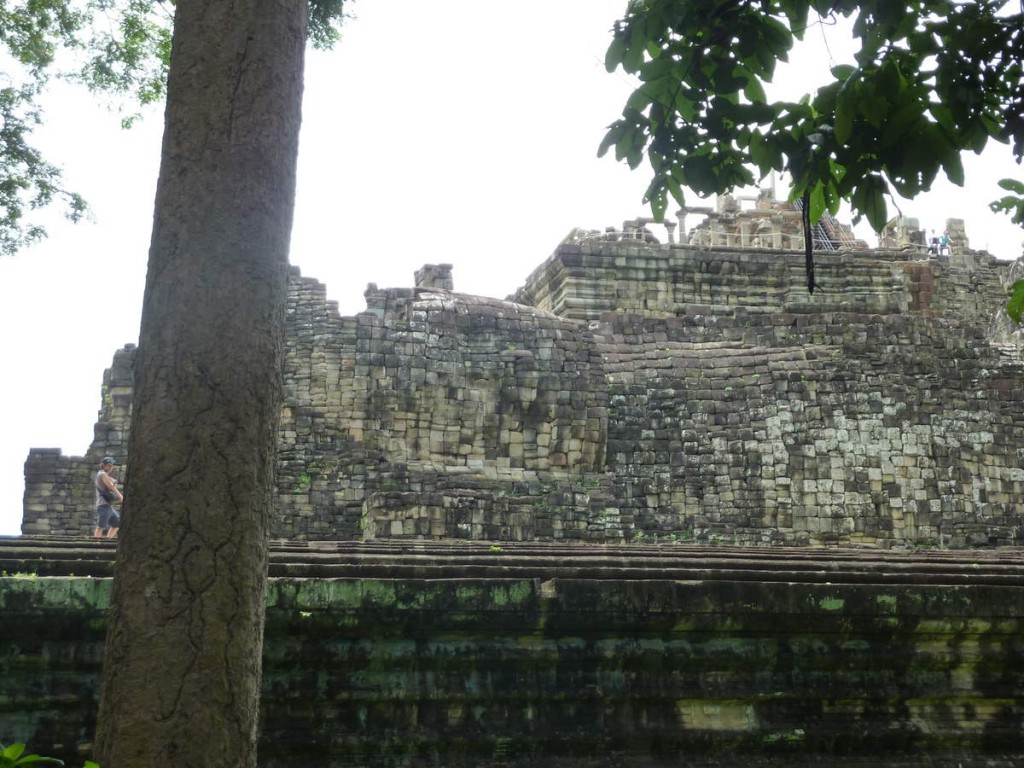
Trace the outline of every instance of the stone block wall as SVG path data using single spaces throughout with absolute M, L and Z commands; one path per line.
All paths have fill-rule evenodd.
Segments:
M 24 515 L 22 533 L 28 535 L 45 535 L 66 533 L 86 535 L 93 531 L 88 527 L 95 524 L 95 503 L 91 483 L 91 472 L 93 465 L 81 457 L 66 457 L 58 448 L 32 448 L 25 465 Z
M 754 316 L 740 311 L 713 315 L 713 330 L 706 334 L 709 318 L 698 314 L 657 321 L 615 317 L 593 333 L 604 349 L 609 388 L 608 468 L 616 476 L 615 498 L 631 504 L 637 535 L 753 544 L 839 542 L 858 545 L 1009 546 L 1020 544 L 1024 493 L 1024 416 L 1020 408 L 1024 387 L 1019 364 L 1003 360 L 976 329 L 939 326 L 926 317 L 835 313 Z
M 838 311 L 890 315 L 911 311 L 952 317 L 962 322 L 986 328 L 1005 299 L 1004 279 L 1009 266 L 984 253 L 961 249 L 948 256 L 929 258 L 914 250 L 848 250 L 815 253 L 816 291 L 808 294 L 803 252 L 719 246 L 711 250 L 678 245 L 654 245 L 633 241 L 610 242 L 599 240 L 573 241 L 562 243 L 509 300 L 582 321 L 598 320 L 608 313 L 664 318 L 693 312 L 692 307 L 702 308 L 705 314 L 741 307 L 751 314 L 810 313 Z
M 91 535 L 95 525 L 95 500 L 94 479 L 102 457 L 112 456 L 118 464 L 114 474 L 122 488 L 127 478 L 126 462 L 133 388 L 134 345 L 127 345 L 115 353 L 111 367 L 104 372 L 101 390 L 101 402 L 92 442 L 85 456 L 64 456 L 59 449 L 32 448 L 25 464 L 25 485 L 22 533 L 26 535 Z
M 560 539 L 606 542 L 662 539 L 754 544 L 965 547 L 1016 545 L 1024 531 L 1024 361 L 1018 336 L 997 323 L 1011 266 L 960 245 L 948 256 L 922 260 L 915 250 L 816 253 L 819 289 L 807 294 L 801 254 L 750 247 L 710 250 L 631 239 L 565 242 L 509 301 L 455 294 L 447 264 L 421 269 L 415 289 L 367 289 L 367 311 L 342 318 L 320 282 L 293 273 L 289 297 L 284 406 L 279 443 L 274 537 L 285 539 L 459 538 L 514 541 Z M 33 451 L 28 460 L 24 533 L 81 533 L 91 526 L 91 490 L 68 485 L 89 480 L 73 459 Z M 86 468 L 107 451 L 120 456 L 129 425 L 131 348 L 116 356 Z
M 661 578 L 658 571 L 670 562 L 660 555 L 643 578 L 545 577 L 474 577 L 456 570 L 441 578 L 272 578 L 269 586 L 264 651 L 259 764 L 265 768 L 365 766 L 676 766 L 680 765 L 757 766 L 832 765 L 1009 768 L 1022 761 L 1024 610 L 1019 583 L 995 584 L 1003 576 L 950 587 L 938 574 L 908 583 L 876 574 L 865 583 L 809 583 L 737 573 L 727 579 L 709 559 L 705 578 Z M 60 756 L 75 766 L 88 756 L 95 721 L 110 578 L 0 578 L 0 607 L 6 622 L 0 645 L 0 741 L 28 741 L 35 752 Z M 928 568 L 940 575 L 950 566 L 935 562 Z M 783 564 L 761 564 L 776 575 Z
M 367 313 L 343 319 L 326 303 L 322 284 L 295 276 L 288 312 L 287 393 L 282 423 L 277 481 L 279 498 L 274 535 L 297 539 L 410 536 L 524 539 L 586 534 L 592 503 L 559 486 L 600 485 L 597 473 L 603 470 L 607 411 L 600 357 L 589 335 L 573 322 L 506 302 L 461 295 L 434 288 L 369 291 Z M 544 514 L 551 494 L 568 495 L 579 511 L 574 517 Z

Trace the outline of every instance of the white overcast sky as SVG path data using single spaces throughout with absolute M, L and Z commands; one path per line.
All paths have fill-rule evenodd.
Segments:
M 602 64 L 611 26 L 626 0 L 522 0 L 513 4 L 460 0 L 358 0 L 337 50 L 308 57 L 291 262 L 320 280 L 347 316 L 362 310 L 366 283 L 392 288 L 412 285 L 413 272 L 424 263 L 453 263 L 456 291 L 498 297 L 509 295 L 574 226 L 602 229 L 649 212 L 641 202 L 647 174 L 595 155 L 605 126 L 617 117 L 631 86 L 622 74 L 607 75 Z M 71 456 L 86 452 L 100 403 L 101 376 L 116 349 L 137 339 L 163 116 L 157 109 L 131 131 L 121 131 L 117 118 L 85 94 L 64 87 L 50 95 L 38 143 L 65 169 L 67 186 L 84 194 L 94 208 L 95 222 L 72 225 L 57 221 L 47 242 L 0 261 L 0 319 L 6 338 L 0 397 L 5 409 L 0 436 L 0 535 L 20 533 L 24 462 L 30 447 L 58 447 Z M 1023 233 L 985 205 L 999 193 L 994 180 L 1021 172 L 1003 146 L 979 159 L 968 159 L 966 191 L 942 183 L 936 192 L 902 206 L 903 214 L 919 217 L 923 228 L 941 230 L 947 217 L 965 218 L 972 245 L 1008 259 L 1018 257 Z M 809 35 L 811 46 L 794 58 L 788 82 L 800 92 L 809 87 L 807 72 L 821 71 L 850 44 L 850 34 L 831 29 Z

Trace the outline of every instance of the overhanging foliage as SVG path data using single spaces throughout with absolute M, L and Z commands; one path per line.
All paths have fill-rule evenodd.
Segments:
M 962 151 L 980 152 L 990 139 L 1010 143 L 1019 163 L 1024 153 L 1024 6 L 1002 0 L 918 0 L 908 3 L 872 0 L 632 0 L 624 18 L 616 23 L 605 63 L 610 72 L 620 67 L 641 80 L 618 120 L 611 124 L 598 152 L 602 155 L 614 147 L 616 157 L 636 169 L 647 156 L 653 173 L 645 197 L 657 219 L 664 217 L 669 197 L 684 205 L 684 188 L 705 196 L 754 183 L 776 170 L 792 177 L 792 199 L 807 200 L 812 223 L 825 211 L 835 214 L 842 200 L 849 200 L 857 222 L 863 217 L 879 232 L 889 219 L 887 198 L 894 191 L 907 198 L 929 189 L 940 171 L 956 184 L 963 184 Z M 850 18 L 860 47 L 852 64 L 832 67 L 826 85 L 798 101 L 769 101 L 764 90 L 794 45 L 811 28 L 839 17 Z
M 46 236 L 46 228 L 30 220 L 31 212 L 62 200 L 66 216 L 76 222 L 87 213 L 86 201 L 80 195 L 62 187 L 60 169 L 47 161 L 31 143 L 31 131 L 44 120 L 36 102 L 51 77 L 62 77 L 81 83 L 93 92 L 110 96 L 125 110 L 122 122 L 127 128 L 139 115 L 137 107 L 161 102 L 165 98 L 174 10 L 174 0 L 87 0 L 18 0 L 0 3 L 0 45 L 9 55 L 8 65 L 0 73 L 0 255 L 9 255 Z M 309 41 L 315 48 L 328 48 L 337 41 L 345 14 L 342 0 L 308 0 Z

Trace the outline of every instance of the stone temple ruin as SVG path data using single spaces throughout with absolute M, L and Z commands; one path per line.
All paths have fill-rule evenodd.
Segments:
M 259 759 L 260 768 L 391 766 L 620 768 L 624 766 L 1007 768 L 1024 764 L 1024 569 L 1019 544 L 1024 506 L 1024 345 L 1002 310 L 1008 284 L 1023 268 L 971 250 L 959 223 L 950 221 L 951 252 L 930 254 L 914 221 L 895 221 L 874 251 L 827 218 L 815 232 L 818 291 L 806 293 L 799 213 L 767 196 L 683 211 L 660 244 L 648 219 L 629 221 L 619 231 L 573 232 L 507 301 L 455 294 L 450 266 L 427 265 L 409 289 L 367 289 L 367 311 L 342 318 L 320 283 L 293 273 L 289 302 L 287 355 L 263 651 Z M 125 347 L 105 373 L 95 439 L 84 458 L 36 448 L 27 459 L 23 538 L 0 538 L 0 741 L 22 740 L 75 766 L 91 754 L 117 542 L 86 538 L 93 520 L 92 472 L 102 454 L 124 457 L 131 413 L 133 348 Z
M 429 265 L 416 273 L 415 288 L 366 289 L 366 311 L 342 318 L 321 283 L 293 271 L 287 314 L 286 400 L 280 429 L 274 537 L 294 541 L 385 539 L 559 540 L 596 542 L 683 541 L 730 544 L 953 548 L 1015 545 L 1024 533 L 1024 362 L 1020 336 L 1002 311 L 1009 282 L 1022 267 L 970 249 L 961 221 L 949 220 L 950 253 L 929 254 L 915 220 L 894 220 L 873 250 L 828 216 L 814 229 L 818 291 L 806 292 L 799 211 L 765 193 L 753 200 L 721 199 L 717 207 L 684 209 L 659 243 L 652 220 L 627 221 L 622 230 L 572 232 L 513 295 L 501 300 L 455 293 L 450 265 Z M 118 351 L 104 378 L 95 438 L 85 457 L 67 457 L 52 449 L 32 449 L 25 465 L 24 534 L 85 535 L 94 518 L 91 472 L 104 453 L 124 458 L 131 414 L 133 346 Z

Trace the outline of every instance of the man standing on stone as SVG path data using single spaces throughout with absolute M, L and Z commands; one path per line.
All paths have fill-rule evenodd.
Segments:
M 99 538 L 103 537 L 105 530 L 107 538 L 116 538 L 120 523 L 120 517 L 113 507 L 113 503 L 123 501 L 123 497 L 110 473 L 115 462 L 112 457 L 104 457 L 101 461 L 101 468 L 97 473 L 95 479 L 97 514 L 97 525 L 94 532 L 94 537 Z

